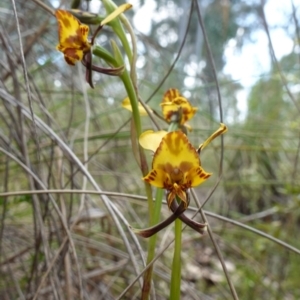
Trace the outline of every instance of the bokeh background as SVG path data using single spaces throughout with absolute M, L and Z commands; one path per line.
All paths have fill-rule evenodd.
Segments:
M 61 53 L 55 50 L 58 39 L 56 19 L 43 6 L 53 9 L 71 9 L 71 1 L 2 0 L 0 4 L 0 225 L 0 299 L 116 299 L 143 269 L 148 241 L 134 235 L 128 228 L 128 224 L 142 229 L 148 225 L 147 205 L 142 177 L 131 147 L 131 113 L 122 108 L 121 102 L 127 96 L 120 78 L 93 73 L 95 88 L 91 89 L 84 81 L 84 68 L 80 63 L 73 67 L 66 64 Z M 132 1 L 133 9 L 125 13 L 136 33 L 138 58 L 136 64 L 140 97 L 159 114 L 163 93 L 170 88 L 177 88 L 199 110 L 190 124 L 193 129 L 188 136 L 196 147 L 224 122 L 228 127 L 223 143 L 218 138 L 200 154 L 204 169 L 214 174 L 209 180 L 195 190 L 204 207 L 230 276 L 240 299 L 300 299 L 299 275 L 300 257 L 299 227 L 300 223 L 300 26 L 300 1 L 218 0 L 189 1 L 181 0 Z M 201 236 L 186 227 L 183 234 L 183 248 L 182 299 L 233 299 L 218 256 L 208 234 Z M 173 229 L 172 225 L 158 234 L 157 251 L 164 249 L 155 264 L 152 299 L 168 299 L 171 269 Z M 100 0 L 78 1 L 80 10 L 106 15 Z M 110 50 L 110 39 L 118 40 L 108 25 L 101 32 L 95 42 Z M 140 299 L 140 285 L 138 280 L 121 299 Z M 143 117 L 143 129 L 152 129 L 153 125 L 149 118 Z M 165 204 L 161 214 L 165 219 L 170 213 Z M 161 128 L 168 128 L 165 123 L 158 119 Z M 97 64 L 105 66 L 104 61 L 98 60 Z M 84 189 L 87 193 L 71 192 Z M 189 208 L 196 207 L 192 200 Z M 195 219 L 202 221 L 199 213 Z M 91 26 L 92 33 L 97 26 Z M 117 5 L 124 3 L 116 0 Z

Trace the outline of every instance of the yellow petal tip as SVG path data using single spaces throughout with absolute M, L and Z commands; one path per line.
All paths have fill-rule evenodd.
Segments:
M 105 18 L 102 21 L 100 25 L 102 25 L 102 26 L 110 22 L 121 14 L 123 13 L 132 7 L 132 5 L 128 3 L 125 3 L 116 8 L 116 10 L 115 10 Z

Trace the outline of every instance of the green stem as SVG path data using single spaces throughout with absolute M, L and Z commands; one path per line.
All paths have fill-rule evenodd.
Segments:
M 170 299 L 179 300 L 180 298 L 181 275 L 181 252 L 182 230 L 182 222 L 178 217 L 175 221 L 175 245 L 172 266 L 171 282 L 170 291 Z M 174 131 L 178 130 L 179 125 L 178 122 L 171 122 L 168 129 L 168 132 Z M 180 202 L 181 200 L 176 197 L 176 201 Z
M 132 109 L 132 113 L 134 121 L 135 127 L 137 134 L 138 138 L 141 135 L 142 131 L 141 121 L 139 112 L 138 107 L 138 101 L 133 84 L 129 74 L 127 70 L 124 70 L 123 74 L 120 76 L 122 80 L 124 85 L 127 92 L 128 97 L 129 97 Z
M 125 88 L 131 104 L 132 108 L 132 113 L 137 137 L 141 136 L 142 130 L 140 115 L 138 108 L 138 100 L 136 92 L 131 78 L 128 71 L 125 69 L 123 73 L 120 76 Z M 114 41 L 112 41 L 112 45 L 114 52 L 114 56 L 111 55 L 109 51 L 99 46 L 94 46 L 93 50 L 93 54 L 101 58 L 114 67 L 119 67 L 125 64 L 119 49 Z M 145 176 L 148 172 L 148 167 L 146 157 L 143 149 L 139 145 L 140 164 L 143 176 Z M 145 188 L 148 202 L 149 220 L 153 214 L 153 208 L 152 193 L 150 185 L 147 183 L 145 183 Z
M 130 46 L 126 37 L 125 31 L 124 30 L 122 26 L 121 28 L 117 28 L 119 29 L 115 31 L 119 38 L 123 46 L 127 56 L 131 65 L 132 62 L 132 54 Z
M 154 208 L 154 212 L 151 219 L 150 220 L 150 226 L 152 226 L 158 223 L 159 223 L 160 219 L 162 202 L 164 191 L 163 189 L 157 189 L 156 194 L 156 199 Z M 144 273 L 144 282 L 142 290 L 142 295 L 140 299 L 145 300 L 149 299 L 151 284 L 152 277 L 154 264 L 152 264 L 150 268 Z M 148 247 L 147 264 L 148 264 L 154 259 L 155 255 L 156 244 L 157 238 L 157 233 L 149 238 Z
M 171 122 L 169 125 L 168 132 L 170 132 L 178 130 L 178 128 L 179 126 L 177 122 Z
M 118 67 L 120 66 L 117 62 L 115 58 L 110 54 L 110 52 L 105 49 L 101 47 L 96 45 L 97 46 L 93 46 L 93 54 L 98 57 L 101 58 L 106 61 L 106 62 L 114 67 Z
M 138 108 L 138 101 L 134 87 L 131 79 L 129 74 L 127 70 L 124 70 L 123 74 L 120 76 L 122 80 L 126 90 L 131 103 L 132 111 L 132 113 L 134 121 L 136 133 L 138 137 L 142 134 L 142 129 L 140 115 Z M 145 189 L 147 197 L 148 209 L 149 222 L 152 226 L 151 222 L 152 217 L 153 219 L 153 207 L 152 192 L 150 184 L 145 182 Z M 137 146 L 139 147 L 140 165 L 143 176 L 146 176 L 147 172 L 149 171 L 145 153 L 143 148 L 139 145 Z
M 138 137 L 141 135 L 142 131 L 140 116 L 138 108 L 138 99 L 131 79 L 127 70 L 125 69 L 123 73 L 120 76 L 121 80 L 122 80 L 128 96 L 132 107 L 132 111 L 136 132 Z M 119 67 L 125 64 L 119 49 L 114 41 L 112 41 L 112 45 L 114 52 L 115 56 L 113 56 L 105 49 L 99 46 L 95 46 L 93 49 L 93 54 L 103 59 L 114 67 Z M 143 176 L 147 174 L 147 172 L 143 172 Z M 142 168 L 146 168 L 143 165 Z
M 141 136 L 142 130 L 140 115 L 138 108 L 138 98 L 133 81 L 137 78 L 134 76 L 130 76 L 129 72 L 125 69 L 123 73 L 119 76 L 122 80 L 131 104 L 134 123 L 137 137 Z M 161 208 L 162 202 L 163 190 L 157 190 L 155 208 L 153 208 L 152 192 L 151 187 L 148 183 L 145 182 L 145 186 L 148 202 L 149 222 L 151 226 L 159 222 Z M 110 64 L 115 67 L 124 65 L 124 61 L 121 53 L 116 43 L 112 40 L 112 45 L 114 56 L 113 56 L 106 50 L 96 46 L 93 53 L 106 60 Z M 112 27 L 120 39 L 131 64 L 133 58 L 131 50 L 127 39 L 122 27 L 117 25 L 117 26 Z M 149 299 L 153 269 L 153 265 L 144 273 L 144 282 L 142 290 L 142 299 Z M 155 255 L 156 241 L 157 237 L 155 235 L 149 239 L 148 248 L 147 264 L 153 259 Z M 140 161 L 141 170 L 144 177 L 148 172 L 148 166 L 144 150 L 140 145 L 139 147 Z M 112 4 L 109 0 L 105 3 Z
M 175 244 L 173 260 L 172 265 L 171 284 L 170 293 L 170 297 L 169 299 L 175 300 L 179 300 L 180 298 L 181 276 L 181 255 L 182 233 L 182 222 L 180 219 L 176 219 L 175 222 Z
M 131 104 L 132 110 L 132 114 L 134 122 L 137 138 L 141 135 L 142 131 L 142 127 L 141 122 L 140 115 L 138 107 L 138 98 L 131 78 L 129 73 L 126 68 L 120 76 L 121 80 L 122 80 Z M 138 144 L 140 160 L 140 165 L 143 176 L 145 176 L 148 172 L 148 166 L 145 153 L 143 148 Z M 145 182 L 145 188 L 148 201 L 148 205 L 149 219 L 151 219 L 153 212 L 153 206 L 152 193 L 151 188 L 149 184 Z M 116 43 L 112 40 L 112 45 L 114 52 L 114 56 L 119 66 L 124 64 L 123 58 L 121 53 Z

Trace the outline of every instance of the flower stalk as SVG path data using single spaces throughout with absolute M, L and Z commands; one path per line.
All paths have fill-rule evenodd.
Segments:
M 123 73 L 120 76 L 125 88 L 130 101 L 136 134 L 139 138 L 142 132 L 142 129 L 139 108 L 139 103 L 137 94 L 129 72 L 125 69 Z M 156 197 L 155 208 L 153 208 L 152 191 L 149 183 L 145 182 L 145 189 L 147 197 L 149 216 L 149 222 L 150 226 L 159 221 L 162 199 L 162 191 L 157 191 Z M 118 36 L 124 48 L 130 63 L 132 60 L 132 52 L 127 39 L 123 28 L 119 21 L 115 26 L 111 25 L 113 29 Z M 144 274 L 141 299 L 145 300 L 149 298 L 151 287 L 151 283 L 153 271 L 153 264 Z M 141 170 L 144 177 L 148 172 L 148 166 L 144 150 L 140 145 L 138 145 L 139 149 L 140 163 Z M 155 235 L 149 239 L 148 247 L 147 264 L 151 262 L 155 255 L 156 239 Z M 124 61 L 121 53 L 115 42 L 112 42 L 112 46 L 115 58 L 119 66 L 120 65 L 124 65 Z M 109 0 L 104 1 L 107 10 L 111 9 L 112 2 Z
M 172 267 L 171 279 L 170 290 L 170 295 L 169 299 L 176 300 L 180 300 L 181 277 L 181 256 L 182 234 L 182 222 L 180 219 L 176 219 L 175 222 L 175 241 L 173 258 Z
M 160 219 L 162 200 L 164 192 L 162 189 L 157 189 L 156 194 L 156 199 L 153 212 L 152 218 L 150 218 L 150 226 L 158 223 Z M 151 283 L 154 265 L 153 263 L 147 270 L 144 274 L 143 281 L 143 285 L 141 299 L 144 300 L 150 299 L 149 298 L 151 287 Z M 155 255 L 157 236 L 156 234 L 155 234 L 151 236 L 149 240 L 148 245 L 147 262 L 146 260 L 147 265 L 154 259 Z

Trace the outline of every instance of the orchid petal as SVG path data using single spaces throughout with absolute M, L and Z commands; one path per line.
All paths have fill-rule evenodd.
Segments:
M 120 6 L 105 18 L 104 19 L 100 24 L 102 26 L 108 23 L 124 12 L 132 7 L 132 5 L 127 3 L 121 5 Z
M 79 20 L 74 17 L 70 12 L 63 10 L 56 10 L 55 15 L 57 19 L 58 23 L 59 31 L 59 43 L 56 48 L 64 54 L 65 59 L 68 64 L 73 65 L 78 61 L 82 60 L 85 53 L 90 50 L 91 45 L 88 41 L 88 36 L 89 28 L 87 25 L 81 24 Z
M 192 187 L 198 186 L 208 179 L 212 174 L 210 173 L 205 172 L 203 168 L 199 166 L 191 168 L 186 174 L 185 181 L 185 182 L 189 182 L 189 185 Z
M 163 138 L 167 133 L 166 131 L 158 131 L 154 132 L 153 130 L 149 130 L 142 133 L 139 138 L 139 142 L 142 147 L 147 150 L 150 150 L 154 152 L 156 151 Z
M 170 175 L 162 170 L 158 170 L 152 170 L 142 179 L 145 181 L 156 187 L 162 188 L 166 188 L 170 186 L 171 182 Z
M 132 106 L 131 106 L 129 97 L 126 97 L 122 102 L 122 107 L 132 112 Z M 138 106 L 138 110 L 141 116 L 147 116 L 148 114 L 146 110 L 141 104 L 139 101 Z M 153 111 L 149 108 L 151 107 L 148 107 L 149 111 Z
M 179 90 L 175 89 L 169 89 L 164 95 L 163 99 L 161 104 L 164 117 L 167 122 L 169 122 L 173 121 L 174 116 L 179 116 L 180 114 L 180 118 L 179 122 L 181 126 L 182 125 L 193 117 L 197 110 L 197 108 L 192 106 L 189 101 L 180 94 Z
M 153 162 L 153 169 L 164 169 L 167 173 L 171 173 L 174 168 L 178 168 L 184 173 L 191 169 L 192 167 L 196 167 L 200 165 L 200 160 L 198 155 L 195 149 L 190 143 L 187 138 L 185 134 L 180 131 L 175 131 L 169 133 L 163 137 L 162 141 L 156 151 L 154 155 Z
M 176 210 L 175 208 L 173 214 L 168 217 L 168 218 L 156 225 L 145 229 L 140 229 L 132 228 L 130 225 L 130 229 L 135 233 L 145 238 L 151 237 L 151 236 L 155 234 L 169 225 L 181 215 L 185 210 L 183 204 L 179 204 L 181 205 L 177 205 Z
M 194 230 L 202 234 L 204 233 L 207 226 L 207 224 L 205 223 L 200 223 L 193 220 L 186 216 L 183 212 L 179 214 L 177 213 L 179 208 L 181 204 L 179 206 L 178 203 L 175 201 L 174 200 L 170 207 L 171 211 L 176 215 L 178 215 L 178 217 L 181 221 Z
M 228 129 L 226 125 L 222 123 L 220 123 L 220 125 L 219 129 L 214 132 L 204 143 L 200 144 L 197 150 L 197 151 L 200 155 L 201 150 L 202 150 L 213 140 L 218 136 L 224 134 Z

